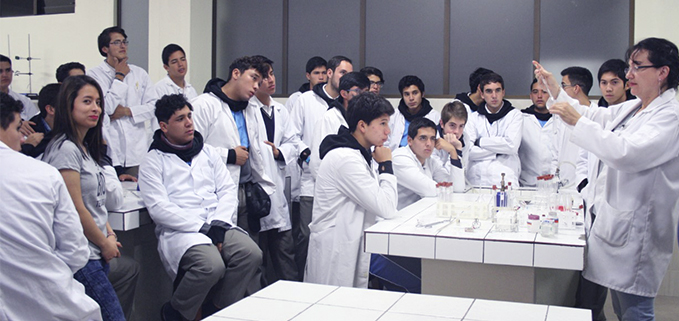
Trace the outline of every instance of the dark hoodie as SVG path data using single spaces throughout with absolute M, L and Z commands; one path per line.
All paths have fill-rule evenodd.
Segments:
M 334 108 L 338 109 L 345 120 L 346 122 L 346 111 L 343 104 L 343 99 L 340 95 L 340 97 L 329 104 L 329 106 L 328 110 L 330 110 Z
M 328 97 L 323 89 L 323 86 L 327 83 L 319 83 L 313 87 L 313 92 L 320 97 L 329 105 L 335 100 L 330 97 Z
M 187 144 L 183 145 L 172 145 L 167 139 L 161 130 L 156 130 L 153 137 L 153 141 L 149 149 L 149 151 L 156 149 L 162 152 L 176 155 L 185 162 L 189 163 L 203 148 L 203 137 L 199 132 L 195 131 L 193 140 Z
M 455 99 L 459 100 L 469 106 L 472 112 L 474 112 L 478 110 L 478 106 L 473 102 L 466 92 L 462 92 L 464 93 L 460 93 L 455 96 Z
M 370 150 L 363 147 L 350 132 L 348 128 L 344 126 L 339 127 L 338 134 L 325 136 L 319 147 L 319 156 L 322 160 L 326 154 L 332 150 L 339 148 L 351 148 L 359 151 L 366 161 L 369 167 L 371 165 L 372 157 Z M 379 164 L 379 174 L 386 172 L 393 175 L 393 171 L 391 161 L 387 161 Z
M 535 105 L 531 105 L 531 106 L 527 108 L 522 110 L 523 113 L 530 114 L 534 115 L 537 119 L 543 121 L 547 121 L 551 118 L 552 114 L 548 112 L 549 113 L 539 113 L 536 111 L 536 107 Z
M 496 121 L 503 118 L 505 116 L 511 111 L 514 109 L 510 102 L 506 100 L 503 99 L 503 105 L 499 111 L 497 113 L 493 114 L 488 113 L 485 102 L 481 104 L 478 108 L 477 112 L 485 116 L 489 122 L 491 124 Z
M 308 82 L 303 84 L 299 87 L 298 91 L 302 93 L 303 93 L 310 90 L 310 83 Z
M 414 115 L 410 114 L 409 108 L 405 103 L 403 99 L 400 100 L 398 107 L 399 112 L 401 113 L 408 122 L 412 122 L 415 118 L 425 117 L 432 109 L 429 101 L 425 98 L 422 98 L 421 109 Z
M 215 78 L 207 82 L 203 93 L 212 93 L 226 103 L 232 111 L 237 112 L 244 110 L 248 105 L 250 101 L 235 101 L 226 96 L 222 90 L 222 88 L 227 82 L 219 78 Z

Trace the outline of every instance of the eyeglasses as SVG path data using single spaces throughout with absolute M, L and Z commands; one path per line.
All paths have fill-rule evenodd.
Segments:
M 108 43 L 111 45 L 119 46 L 123 44 L 128 46 L 129 42 L 126 38 L 125 40 L 118 40 Z
M 381 88 L 384 84 L 385 83 L 381 81 L 379 82 L 370 81 L 370 85 L 371 87 L 374 86 L 378 86 L 376 87 Z
M 659 67 L 655 65 L 651 65 L 641 66 L 633 65 L 630 67 L 625 69 L 624 72 L 626 74 L 630 72 L 633 74 L 635 74 L 641 70 L 649 68 L 657 68 Z
M 561 86 L 564 90 L 565 89 L 568 87 L 574 87 L 578 85 L 576 84 L 567 84 L 563 82 L 562 81 Z
M 349 89 L 348 92 L 352 92 L 356 94 L 362 94 L 360 93 L 364 92 L 364 90 L 356 88 L 351 88 L 353 89 Z

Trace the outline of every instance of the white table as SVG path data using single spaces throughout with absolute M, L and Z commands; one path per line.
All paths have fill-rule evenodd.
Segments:
M 139 193 L 136 182 L 123 181 L 122 183 L 124 191 L 124 202 L 119 208 L 109 211 L 109 217 L 108 221 L 114 231 L 127 231 L 139 228 L 140 226 L 152 223 L 152 221 L 146 209 Z
M 392 321 L 421 320 L 425 321 L 464 320 L 487 321 L 495 320 L 510 321 L 516 320 L 527 321 L 566 321 L 591 320 L 591 314 L 589 310 L 543 305 L 464 298 L 414 294 L 342 287 L 285 281 L 279 281 L 205 319 L 209 321 L 243 320 L 262 321 L 292 320 L 299 321 L 309 320 L 318 321 L 348 320 L 355 321 L 369 320 Z
M 494 231 L 491 221 L 481 221 L 481 227 L 470 232 L 464 230 L 471 225 L 471 220 L 462 220 L 460 226 L 453 224 L 446 226 L 441 225 L 430 228 L 417 227 L 418 218 L 436 215 L 436 198 L 425 198 L 399 211 L 397 219 L 382 221 L 365 230 L 364 239 L 365 252 L 418 258 L 422 259 L 422 293 L 534 303 L 569 305 L 573 303 L 578 274 L 583 269 L 585 240 L 581 237 L 585 230 L 580 226 L 575 230 L 561 230 L 553 237 L 544 237 L 537 233 L 529 233 L 524 226 L 516 233 Z M 455 194 L 455 199 L 468 201 L 476 199 L 480 202 L 489 202 L 491 194 Z

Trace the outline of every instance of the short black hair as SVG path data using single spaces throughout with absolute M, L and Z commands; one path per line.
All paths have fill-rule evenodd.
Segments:
M 83 71 L 84 74 L 86 71 L 85 66 L 78 62 L 68 62 L 70 63 L 65 63 L 59 66 L 56 71 L 56 76 L 57 82 L 61 83 L 69 76 L 69 72 L 74 69 L 79 69 Z
M 238 58 L 233 61 L 229 67 L 228 77 L 226 81 L 230 81 L 234 70 L 237 69 L 242 73 L 250 69 L 255 69 L 259 73 L 261 77 L 265 77 L 268 72 L 270 66 L 268 67 L 259 59 L 249 56 L 244 56 Z
M 327 61 L 323 58 L 318 56 L 314 56 L 307 61 L 306 66 L 306 73 L 310 73 L 315 69 L 319 67 L 326 67 L 327 69 Z
M 270 59 L 262 55 L 255 55 L 251 57 L 258 63 L 256 64 L 262 65 L 261 69 L 265 72 L 262 74 L 262 78 L 267 78 L 270 71 L 272 70 L 273 66 L 272 66 L 274 62 Z
M 108 47 L 111 40 L 110 34 L 113 33 L 120 33 L 127 40 L 127 36 L 125 32 L 121 27 L 117 26 L 113 26 L 105 29 L 101 32 L 97 39 L 98 43 L 98 49 L 100 53 L 103 57 L 107 57 L 106 53 L 101 49 L 104 47 Z
M 20 101 L 16 100 L 9 95 L 2 92 L 0 92 L 0 126 L 3 130 L 7 130 L 10 124 L 15 121 L 15 117 L 19 116 L 23 109 L 23 105 Z
M 165 46 L 163 50 L 161 55 L 163 64 L 168 66 L 169 62 L 169 59 L 172 54 L 178 51 L 182 51 L 182 54 L 186 55 L 185 52 L 182 47 L 176 44 L 172 43 Z
M 408 87 L 415 85 L 419 89 L 421 93 L 425 93 L 425 86 L 423 82 L 419 77 L 412 75 L 407 75 L 400 79 L 398 86 L 399 93 L 403 96 L 403 90 Z
M 10 58 L 4 55 L 0 54 L 0 62 L 8 62 L 10 65 L 11 67 L 12 63 L 12 62 Z
M 182 94 L 171 94 L 169 95 L 165 95 L 156 101 L 155 115 L 158 121 L 168 123 L 173 114 L 177 111 L 182 109 L 187 105 L 191 111 L 193 111 L 193 107 L 186 99 Z
M 46 106 L 49 105 L 56 108 L 57 101 L 58 95 L 62 84 L 56 83 L 52 83 L 54 84 L 49 84 L 45 86 L 41 89 L 39 93 L 38 104 L 40 111 L 40 116 L 44 119 L 47 115 Z
M 327 64 L 327 68 L 333 70 L 333 73 L 337 67 L 341 64 L 341 62 L 345 61 L 351 64 L 352 64 L 352 60 L 344 56 L 339 55 L 333 57 L 329 60 Z
M 479 80 L 479 84 L 481 91 L 483 91 L 485 86 L 491 83 L 500 83 L 502 89 L 504 90 L 505 88 L 503 78 L 499 74 L 492 72 L 482 75 Z
M 369 88 L 370 82 L 366 75 L 360 72 L 351 72 L 346 74 L 340 78 L 339 90 L 343 90 L 347 91 L 351 89 L 352 87 L 356 86 L 362 89 Z
M 436 133 L 436 124 L 431 120 L 427 118 L 423 117 L 418 117 L 413 120 L 410 124 L 408 128 L 408 135 L 411 139 L 415 139 L 418 133 L 419 129 L 424 128 L 431 128 L 435 131 L 433 132 Z
M 576 85 L 580 86 L 585 94 L 588 96 L 593 84 L 593 77 L 590 71 L 583 67 L 576 66 L 572 66 L 565 69 L 561 72 L 561 76 L 568 76 L 571 83 L 571 85 Z
M 363 92 L 349 101 L 348 111 L 347 112 L 347 122 L 350 132 L 354 132 L 357 128 L 359 121 L 363 121 L 368 124 L 374 120 L 386 114 L 386 115 L 390 116 L 394 114 L 394 108 L 386 99 L 379 95 L 369 92 Z
M 533 88 L 533 86 L 536 82 L 537 84 L 537 78 L 533 78 L 533 79 L 530 86 L 530 92 L 532 92 Z
M 469 79 L 470 92 L 475 93 L 479 85 L 481 77 L 486 74 L 493 73 L 493 71 L 482 67 L 479 67 L 474 71 L 470 74 Z
M 374 75 L 380 78 L 380 80 L 383 84 L 385 81 L 385 80 L 381 71 L 381 70 L 375 67 L 369 66 L 367 66 L 360 69 L 360 72 L 365 74 L 367 76 Z
M 666 79 L 668 89 L 671 88 L 676 89 L 679 85 L 679 55 L 677 47 L 675 44 L 665 39 L 659 38 L 647 38 L 642 40 L 629 49 L 626 54 L 626 60 L 630 60 L 633 55 L 640 50 L 646 50 L 648 53 L 648 60 L 656 67 L 668 66 L 670 70 L 667 78 Z

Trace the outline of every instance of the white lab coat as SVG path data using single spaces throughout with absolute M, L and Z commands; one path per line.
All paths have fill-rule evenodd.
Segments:
M 229 150 L 241 145 L 240 136 L 233 114 L 227 103 L 223 101 L 212 93 L 203 93 L 191 102 L 194 108 L 193 117 L 195 129 L 203 135 L 205 143 L 214 147 L 222 158 L 231 176 L 232 181 L 238 184 L 240 180 L 240 174 L 241 166 L 234 164 L 226 164 Z M 266 140 L 266 132 L 261 132 L 258 125 L 258 117 L 262 118 L 259 109 L 253 106 L 249 106 L 243 110 L 249 141 L 249 160 L 252 171 L 253 182 L 259 183 L 269 196 L 276 191 L 276 185 L 264 169 L 263 156 L 263 148 L 271 149 L 262 142 Z
M 596 217 L 588 235 L 583 276 L 589 280 L 620 292 L 649 297 L 656 296 L 672 255 L 675 229 L 679 213 L 677 209 L 679 197 L 679 108 L 674 88 L 663 93 L 624 125 L 613 131 L 627 115 L 633 112 L 642 102 L 637 99 L 606 108 L 588 108 L 578 105 L 573 106 L 584 116 L 572 127 L 571 141 L 594 154 L 600 161 L 590 162 L 590 172 L 600 174 L 590 178 L 587 199 L 594 200 L 588 205 L 590 212 L 593 206 Z M 568 101 L 562 90 L 556 101 Z M 548 100 L 548 107 L 554 101 Z M 599 172 L 599 163 L 603 166 Z
M 106 165 L 102 167 L 103 169 L 102 173 L 103 173 L 105 177 L 106 189 L 106 205 L 107 210 L 115 210 L 119 208 L 123 205 L 124 201 L 124 190 L 115 169 L 111 166 Z
M 0 239 L 0 277 L 1 291 L 0 320 L 102 320 L 98 304 L 85 294 L 84 286 L 73 278 L 73 274 L 87 264 L 89 255 L 88 242 L 84 234 L 80 220 L 61 175 L 54 167 L 12 150 L 0 141 L 0 157 L 2 165 L 0 172 Z
M 10 89 L 8 91 L 9 96 L 21 102 L 23 106 L 22 112 L 20 113 L 22 120 L 29 120 L 36 115 L 40 113 L 40 111 L 32 101 L 26 96 L 15 92 Z
M 271 99 L 272 108 L 274 115 L 274 140 L 272 143 L 277 147 L 284 157 L 285 163 L 275 160 L 272 148 L 265 144 L 262 150 L 263 160 L 263 168 L 267 175 L 273 179 L 274 183 L 277 187 L 274 194 L 270 195 L 271 203 L 271 210 L 269 215 L 260 219 L 261 231 L 276 229 L 280 231 L 286 231 L 291 229 L 291 223 L 289 210 L 283 187 L 285 183 L 285 169 L 287 164 L 296 164 L 297 154 L 296 138 L 289 129 L 290 124 L 288 111 L 283 105 Z M 263 140 L 267 140 L 267 133 L 261 112 L 257 116 L 259 126 L 258 130 Z M 261 103 L 255 95 L 250 100 L 250 105 L 258 111 L 263 108 L 268 111 L 268 108 Z
M 340 127 L 341 126 L 349 127 L 341 112 L 336 108 L 330 108 L 324 113 L 322 118 L 316 123 L 313 136 L 311 138 L 311 143 L 310 148 L 311 152 L 309 165 L 309 169 L 315 182 L 318 172 L 318 168 L 320 167 L 321 160 L 319 156 L 319 148 L 321 143 L 326 136 L 333 134 L 337 134 Z
M 475 186 L 486 186 L 499 185 L 501 180 L 501 173 L 505 173 L 505 182 L 513 182 L 516 186 L 521 168 L 518 152 L 522 137 L 523 117 L 521 112 L 515 109 L 502 118 L 490 124 L 485 116 L 477 112 L 471 114 L 464 131 L 472 145 L 480 137 L 480 146 L 471 146 L 469 153 L 469 165 L 466 171 L 469 182 Z
M 178 94 L 182 94 L 188 102 L 190 101 L 198 96 L 193 86 L 187 81 L 185 81 L 185 86 L 186 87 L 182 88 L 175 84 L 169 76 L 170 75 L 166 75 L 154 85 L 153 89 L 155 92 L 155 96 L 159 99 L 165 95 Z
M 458 182 L 455 182 L 455 174 L 453 167 L 457 168 L 450 163 L 450 157 L 448 157 L 447 162 L 443 163 L 436 157 L 430 157 L 426 159 L 424 165 L 419 161 L 409 145 L 399 148 L 393 152 L 392 159 L 394 174 L 397 178 L 398 186 L 398 210 L 414 203 L 424 197 L 437 197 L 437 190 L 436 186 L 437 182 L 453 182 L 453 186 L 459 183 L 459 176 L 464 180 L 463 175 L 459 175 L 462 169 L 458 173 Z
M 389 125 L 391 131 L 386 142 L 385 141 L 384 146 L 389 147 L 393 151 L 399 148 L 405 129 L 405 118 L 402 114 L 397 107 L 393 109 L 395 110 L 394 114 L 390 116 Z M 440 122 L 441 116 L 439 112 L 433 109 L 424 117 L 431 120 L 438 125 Z
M 111 149 L 113 165 L 127 167 L 138 166 L 142 161 L 149 147 L 148 135 L 145 122 L 154 119 L 155 105 L 156 98 L 152 83 L 146 71 L 135 65 L 129 65 L 130 71 L 122 82 L 115 79 L 115 69 L 104 60 L 100 65 L 87 70 L 87 74 L 98 82 L 104 94 L 104 107 L 107 117 L 113 114 L 118 105 L 131 108 L 132 116 L 111 120 L 108 129 L 108 144 Z
M 301 177 L 301 169 L 297 163 L 296 160 L 290 163 L 286 166 L 286 177 L 290 177 L 291 182 L 290 191 L 290 197 L 292 202 L 299 202 L 300 191 Z M 297 100 L 302 93 L 303 92 L 298 91 L 290 95 L 285 105 L 290 115 L 294 105 Z
M 176 275 L 181 258 L 188 249 L 196 245 L 212 243 L 209 237 L 199 232 L 202 226 L 217 220 L 236 226 L 235 214 L 238 207 L 237 186 L 232 180 L 220 156 L 212 146 L 204 145 L 203 150 L 192 159 L 191 166 L 174 154 L 161 152 L 155 149 L 150 151 L 140 167 L 139 176 L 139 187 L 144 203 L 156 225 L 156 235 L 158 239 L 158 249 L 162 263 L 173 280 Z
M 532 114 L 522 113 L 523 121 L 523 130 L 520 147 L 518 151 L 521 165 L 521 171 L 519 179 L 521 186 L 526 186 L 535 187 L 537 184 L 537 177 L 547 174 L 554 174 L 556 170 L 558 159 L 558 152 L 555 146 L 559 132 L 557 128 L 559 125 L 556 117 L 552 117 L 545 123 L 544 127 L 540 125 L 539 120 Z
M 341 147 L 328 152 L 323 159 L 316 182 L 312 221 L 310 225 L 310 237 L 306 271 L 304 281 L 312 283 L 367 288 L 369 270 L 370 254 L 363 251 L 363 231 L 374 224 L 377 217 L 390 218 L 395 217 L 398 198 L 396 176 L 389 174 L 376 174 L 358 150 Z
M 297 100 L 291 111 L 291 120 L 292 126 L 291 130 L 296 134 L 300 141 L 298 148 L 297 155 L 301 154 L 306 148 L 310 148 L 315 128 L 316 123 L 321 119 L 328 108 L 328 104 L 320 97 L 311 90 L 309 90 L 301 95 Z M 302 169 L 300 187 L 300 195 L 305 196 L 314 197 L 314 181 L 308 164 L 304 163 Z

